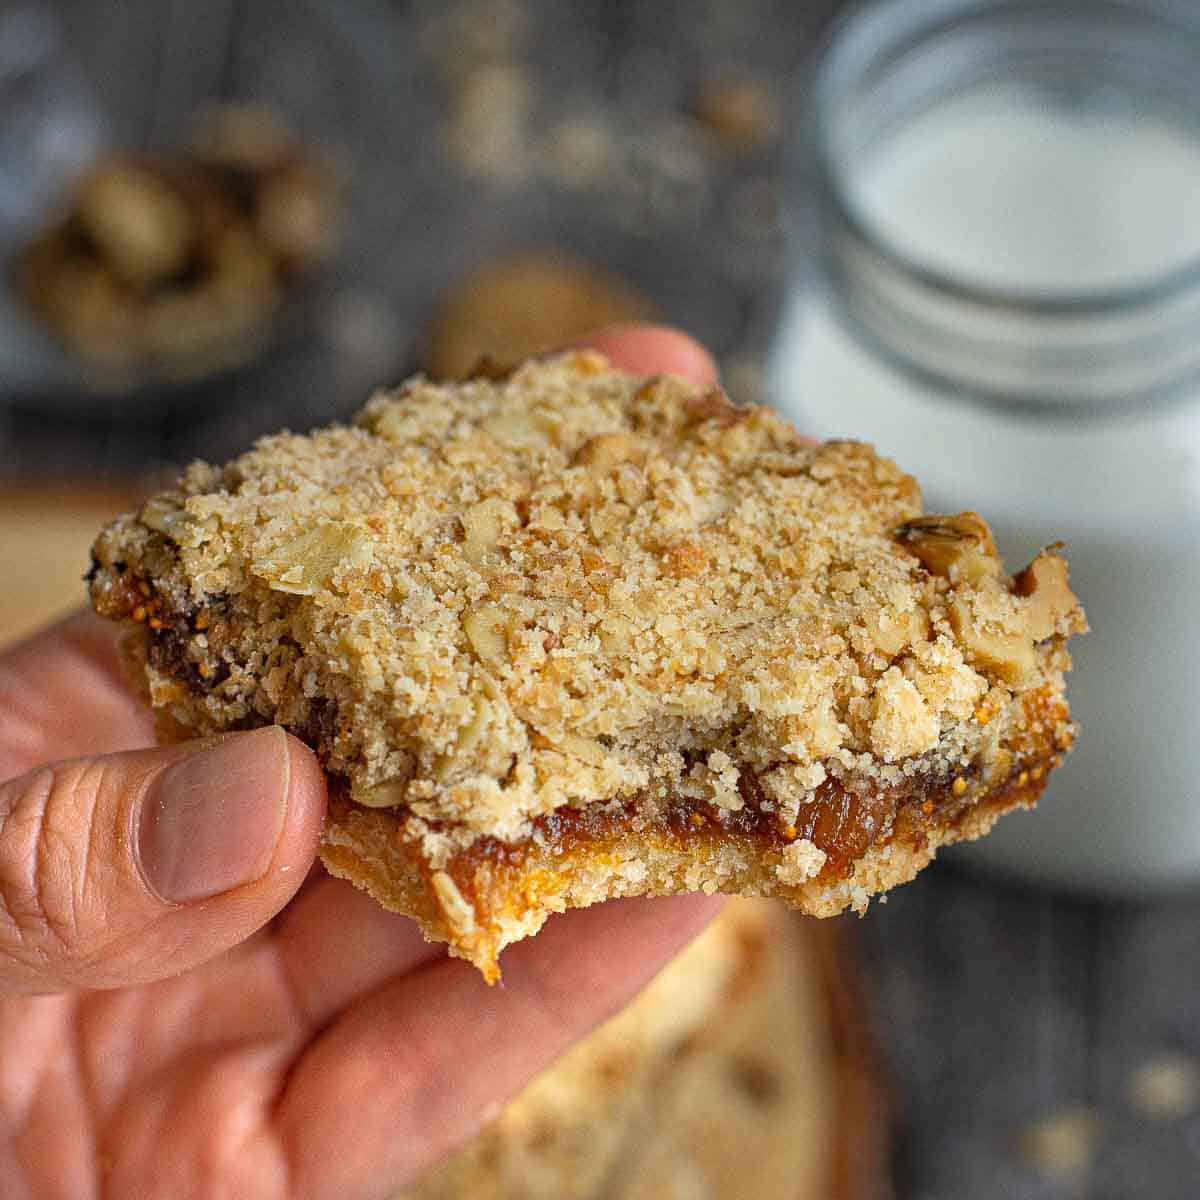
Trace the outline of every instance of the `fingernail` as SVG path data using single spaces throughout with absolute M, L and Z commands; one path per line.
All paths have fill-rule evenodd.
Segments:
M 144 800 L 139 819 L 138 848 L 143 875 L 153 891 L 165 901 L 181 903 L 203 899 L 258 880 L 267 871 L 281 834 L 289 786 L 290 759 L 284 730 L 273 727 L 233 736 L 209 748 L 188 756 L 166 770 Z

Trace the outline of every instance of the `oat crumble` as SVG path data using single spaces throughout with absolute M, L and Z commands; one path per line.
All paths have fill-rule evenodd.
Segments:
M 440 385 L 420 377 L 372 399 L 351 425 L 269 437 L 225 467 L 193 464 L 178 487 L 114 523 L 97 539 L 91 590 L 98 611 L 138 625 L 134 649 L 165 733 L 183 737 L 277 721 L 313 745 L 337 788 L 325 859 L 493 974 L 499 946 L 536 929 L 551 910 L 616 894 L 696 888 L 778 893 L 812 912 L 834 911 L 913 874 L 941 842 L 984 832 L 1001 809 L 1032 801 L 1073 732 L 1062 695 L 1066 637 L 1085 627 L 1059 555 L 1048 550 L 1014 580 L 1005 575 L 981 517 L 924 517 L 916 481 L 859 442 L 812 444 L 769 408 L 734 406 L 719 389 L 621 373 L 592 351 L 529 362 L 507 376 Z

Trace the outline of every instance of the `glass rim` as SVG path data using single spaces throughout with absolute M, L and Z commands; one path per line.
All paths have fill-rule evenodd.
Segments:
M 907 252 L 863 215 L 852 199 L 839 153 L 833 144 L 830 116 L 837 97 L 847 94 L 890 50 L 919 42 L 955 20 L 972 16 L 1028 10 L 1085 9 L 1078 0 L 910 0 L 902 7 L 893 0 L 856 0 L 830 26 L 817 53 L 810 87 L 816 124 L 815 150 L 825 201 L 854 236 L 924 287 L 980 309 L 1017 310 L 1035 317 L 1071 319 L 1122 315 L 1153 308 L 1200 290 L 1200 254 L 1190 255 L 1175 265 L 1127 284 L 1076 290 L 1061 288 L 1026 289 L 973 281 L 963 274 L 928 264 Z M 1183 0 L 1086 0 L 1086 7 L 1094 14 L 1104 10 L 1133 18 L 1159 18 L 1174 22 L 1192 31 L 1200 44 L 1200 7 Z

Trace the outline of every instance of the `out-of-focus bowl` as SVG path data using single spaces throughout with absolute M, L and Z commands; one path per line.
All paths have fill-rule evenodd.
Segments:
M 352 276 L 361 285 L 364 264 L 371 261 L 371 240 L 386 228 L 396 163 L 404 160 L 410 127 L 403 117 L 405 57 L 394 13 L 376 0 L 219 0 L 200 5 L 188 0 L 170 0 L 150 9 L 109 0 L 82 4 L 21 2 L 0 14 L 0 103 L 6 114 L 0 144 L 0 400 L 49 412 L 94 416 L 141 412 L 148 406 L 185 407 L 202 386 L 207 394 L 220 394 L 212 385 L 309 336 L 339 279 Z M 117 151 L 170 155 L 185 149 L 193 117 L 206 106 L 249 102 L 276 111 L 294 128 L 302 143 L 332 154 L 345 176 L 340 245 L 332 259 L 305 275 L 253 335 L 192 361 L 166 361 L 117 372 L 98 369 L 69 352 L 27 307 L 14 282 L 15 263 L 26 245 L 52 217 L 80 172 L 100 156 Z

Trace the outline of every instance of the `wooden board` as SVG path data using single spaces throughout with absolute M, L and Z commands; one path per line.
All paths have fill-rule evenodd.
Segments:
M 74 488 L 55 489 L 26 488 L 0 490 L 0 561 L 5 564 L 4 586 L 0 589 L 0 648 L 13 643 L 42 626 L 87 603 L 84 576 L 90 565 L 90 547 L 103 524 L 131 505 L 131 494 L 113 490 Z

